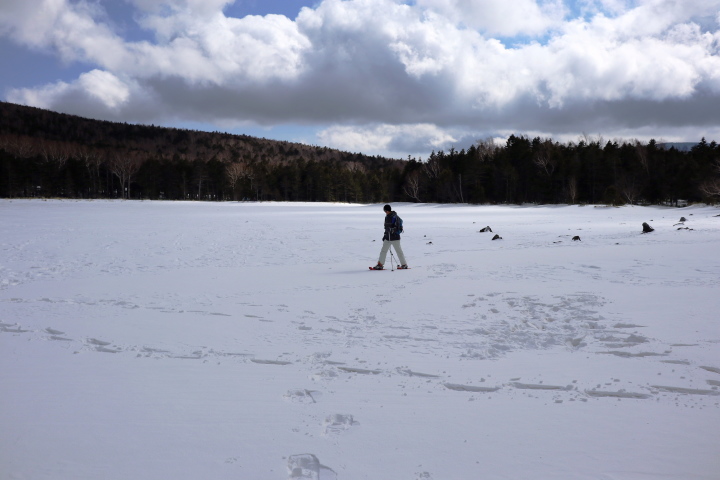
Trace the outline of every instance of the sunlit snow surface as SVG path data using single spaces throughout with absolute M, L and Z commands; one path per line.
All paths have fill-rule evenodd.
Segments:
M 1 200 L 0 215 L 0 479 L 312 479 L 316 480 L 635 479 L 719 479 L 720 465 L 720 207 L 687 208 L 576 206 L 453 206 L 392 204 L 404 220 L 403 248 L 412 269 L 404 271 L 368 271 L 377 262 L 384 216 L 381 205 Z M 642 235 L 643 221 L 656 230 Z

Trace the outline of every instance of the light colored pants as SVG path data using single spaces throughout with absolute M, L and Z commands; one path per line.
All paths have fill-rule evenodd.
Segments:
M 391 244 L 397 254 L 401 266 L 402 265 L 406 265 L 407 263 L 403 252 L 400 244 L 400 240 L 390 241 L 385 240 L 384 239 L 379 258 L 379 263 L 383 265 L 385 264 L 386 257 Z

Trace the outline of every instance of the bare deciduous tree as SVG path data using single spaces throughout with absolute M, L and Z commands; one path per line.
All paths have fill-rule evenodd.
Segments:
M 69 158 L 69 150 L 68 146 L 60 142 L 44 140 L 39 145 L 40 154 L 46 163 L 55 165 L 59 169 L 63 167 Z
M 35 147 L 36 141 L 30 137 L 11 134 L 8 134 L 0 136 L 0 147 L 19 158 L 28 158 L 35 154 Z
M 567 192 L 571 202 L 571 204 L 575 204 L 578 193 L 578 190 L 576 177 L 572 176 L 568 181 Z
M 537 166 L 543 169 L 543 170 L 549 178 L 555 170 L 556 162 L 553 156 L 554 147 L 552 141 L 548 139 L 539 144 L 533 158 L 533 163 Z
M 104 157 L 100 151 L 83 145 L 75 147 L 77 148 L 72 152 L 72 155 L 83 163 L 88 171 L 92 187 L 92 191 L 95 195 L 99 189 L 100 175 L 100 168 L 104 161 Z
M 720 178 L 716 178 L 714 179 L 706 180 L 699 185 L 699 189 L 702 194 L 710 198 L 716 197 L 720 198 Z
M 231 163 L 226 166 L 226 172 L 230 181 L 230 184 L 234 187 L 237 182 L 241 179 L 245 177 L 247 173 L 247 164 L 243 162 L 239 163 Z
M 542 151 L 536 153 L 533 158 L 533 163 L 537 166 L 543 169 L 547 176 L 551 176 L 554 171 L 555 167 L 554 161 L 549 156 L 548 152 Z
M 252 182 L 254 178 L 254 172 L 247 162 L 230 163 L 226 167 L 226 173 L 228 177 L 235 196 L 237 201 L 236 192 L 237 183 L 243 179 L 249 179 L 251 182 L 251 190 L 252 188 Z
M 1 135 L 0 136 L 0 149 L 13 153 L 15 152 L 12 152 L 13 136 L 11 136 L 7 134 L 3 134 Z
M 626 182 L 620 189 L 621 194 L 626 200 L 629 204 L 634 205 L 636 201 L 640 194 L 640 190 L 637 187 L 634 182 Z
M 404 186 L 403 187 L 404 192 L 411 198 L 417 201 L 417 202 L 421 202 L 419 195 L 420 185 L 419 175 L 416 171 L 407 176 L 407 178 Z
M 720 178 L 716 177 L 714 178 L 708 179 L 700 183 L 698 187 L 699 191 L 705 196 L 709 198 L 720 197 Z M 714 162 L 713 167 L 716 173 L 720 174 L 720 159 L 716 159 Z
M 480 161 L 484 162 L 490 159 L 497 151 L 500 147 L 496 145 L 493 138 L 489 137 L 483 140 L 477 140 L 475 143 L 476 148 Z
M 366 171 L 366 169 L 364 165 L 358 162 L 352 161 L 351 162 L 347 162 L 345 163 L 345 167 L 349 172 L 353 173 L 357 172 L 362 173 Z
M 143 163 L 140 154 L 137 152 L 119 152 L 113 154 L 109 162 L 109 168 L 112 173 L 117 176 L 121 184 L 121 191 L 122 198 L 130 198 L 130 186 L 132 181 L 132 177 L 138 172 Z
M 636 153 L 639 161 L 646 173 L 649 173 L 649 162 L 647 145 L 642 143 L 638 140 L 635 140 L 634 143 Z
M 424 165 L 423 168 L 426 174 L 431 180 L 439 177 L 441 171 L 441 167 L 439 159 L 435 155 L 431 155 L 428 160 Z

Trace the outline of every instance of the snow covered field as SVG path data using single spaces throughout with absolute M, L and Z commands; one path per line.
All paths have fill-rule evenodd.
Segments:
M 411 270 L 369 272 L 377 260 L 384 216 L 380 205 L 1 200 L 0 215 L 0 479 L 494 480 L 720 479 L 720 209 L 712 207 L 664 208 L 657 207 L 393 205 L 405 222 L 403 245 Z M 643 221 L 656 229 L 641 235 Z

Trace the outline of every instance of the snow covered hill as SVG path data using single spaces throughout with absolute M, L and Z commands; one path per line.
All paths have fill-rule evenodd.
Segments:
M 382 244 L 382 205 L 1 200 L 0 217 L 0 479 L 212 479 L 287 480 L 645 479 L 649 478 L 718 480 L 720 469 L 720 323 L 720 209 L 712 207 L 493 206 L 393 205 L 406 223 L 402 242 L 411 270 L 371 272 Z M 643 235 L 642 222 L 648 222 L 656 231 Z

